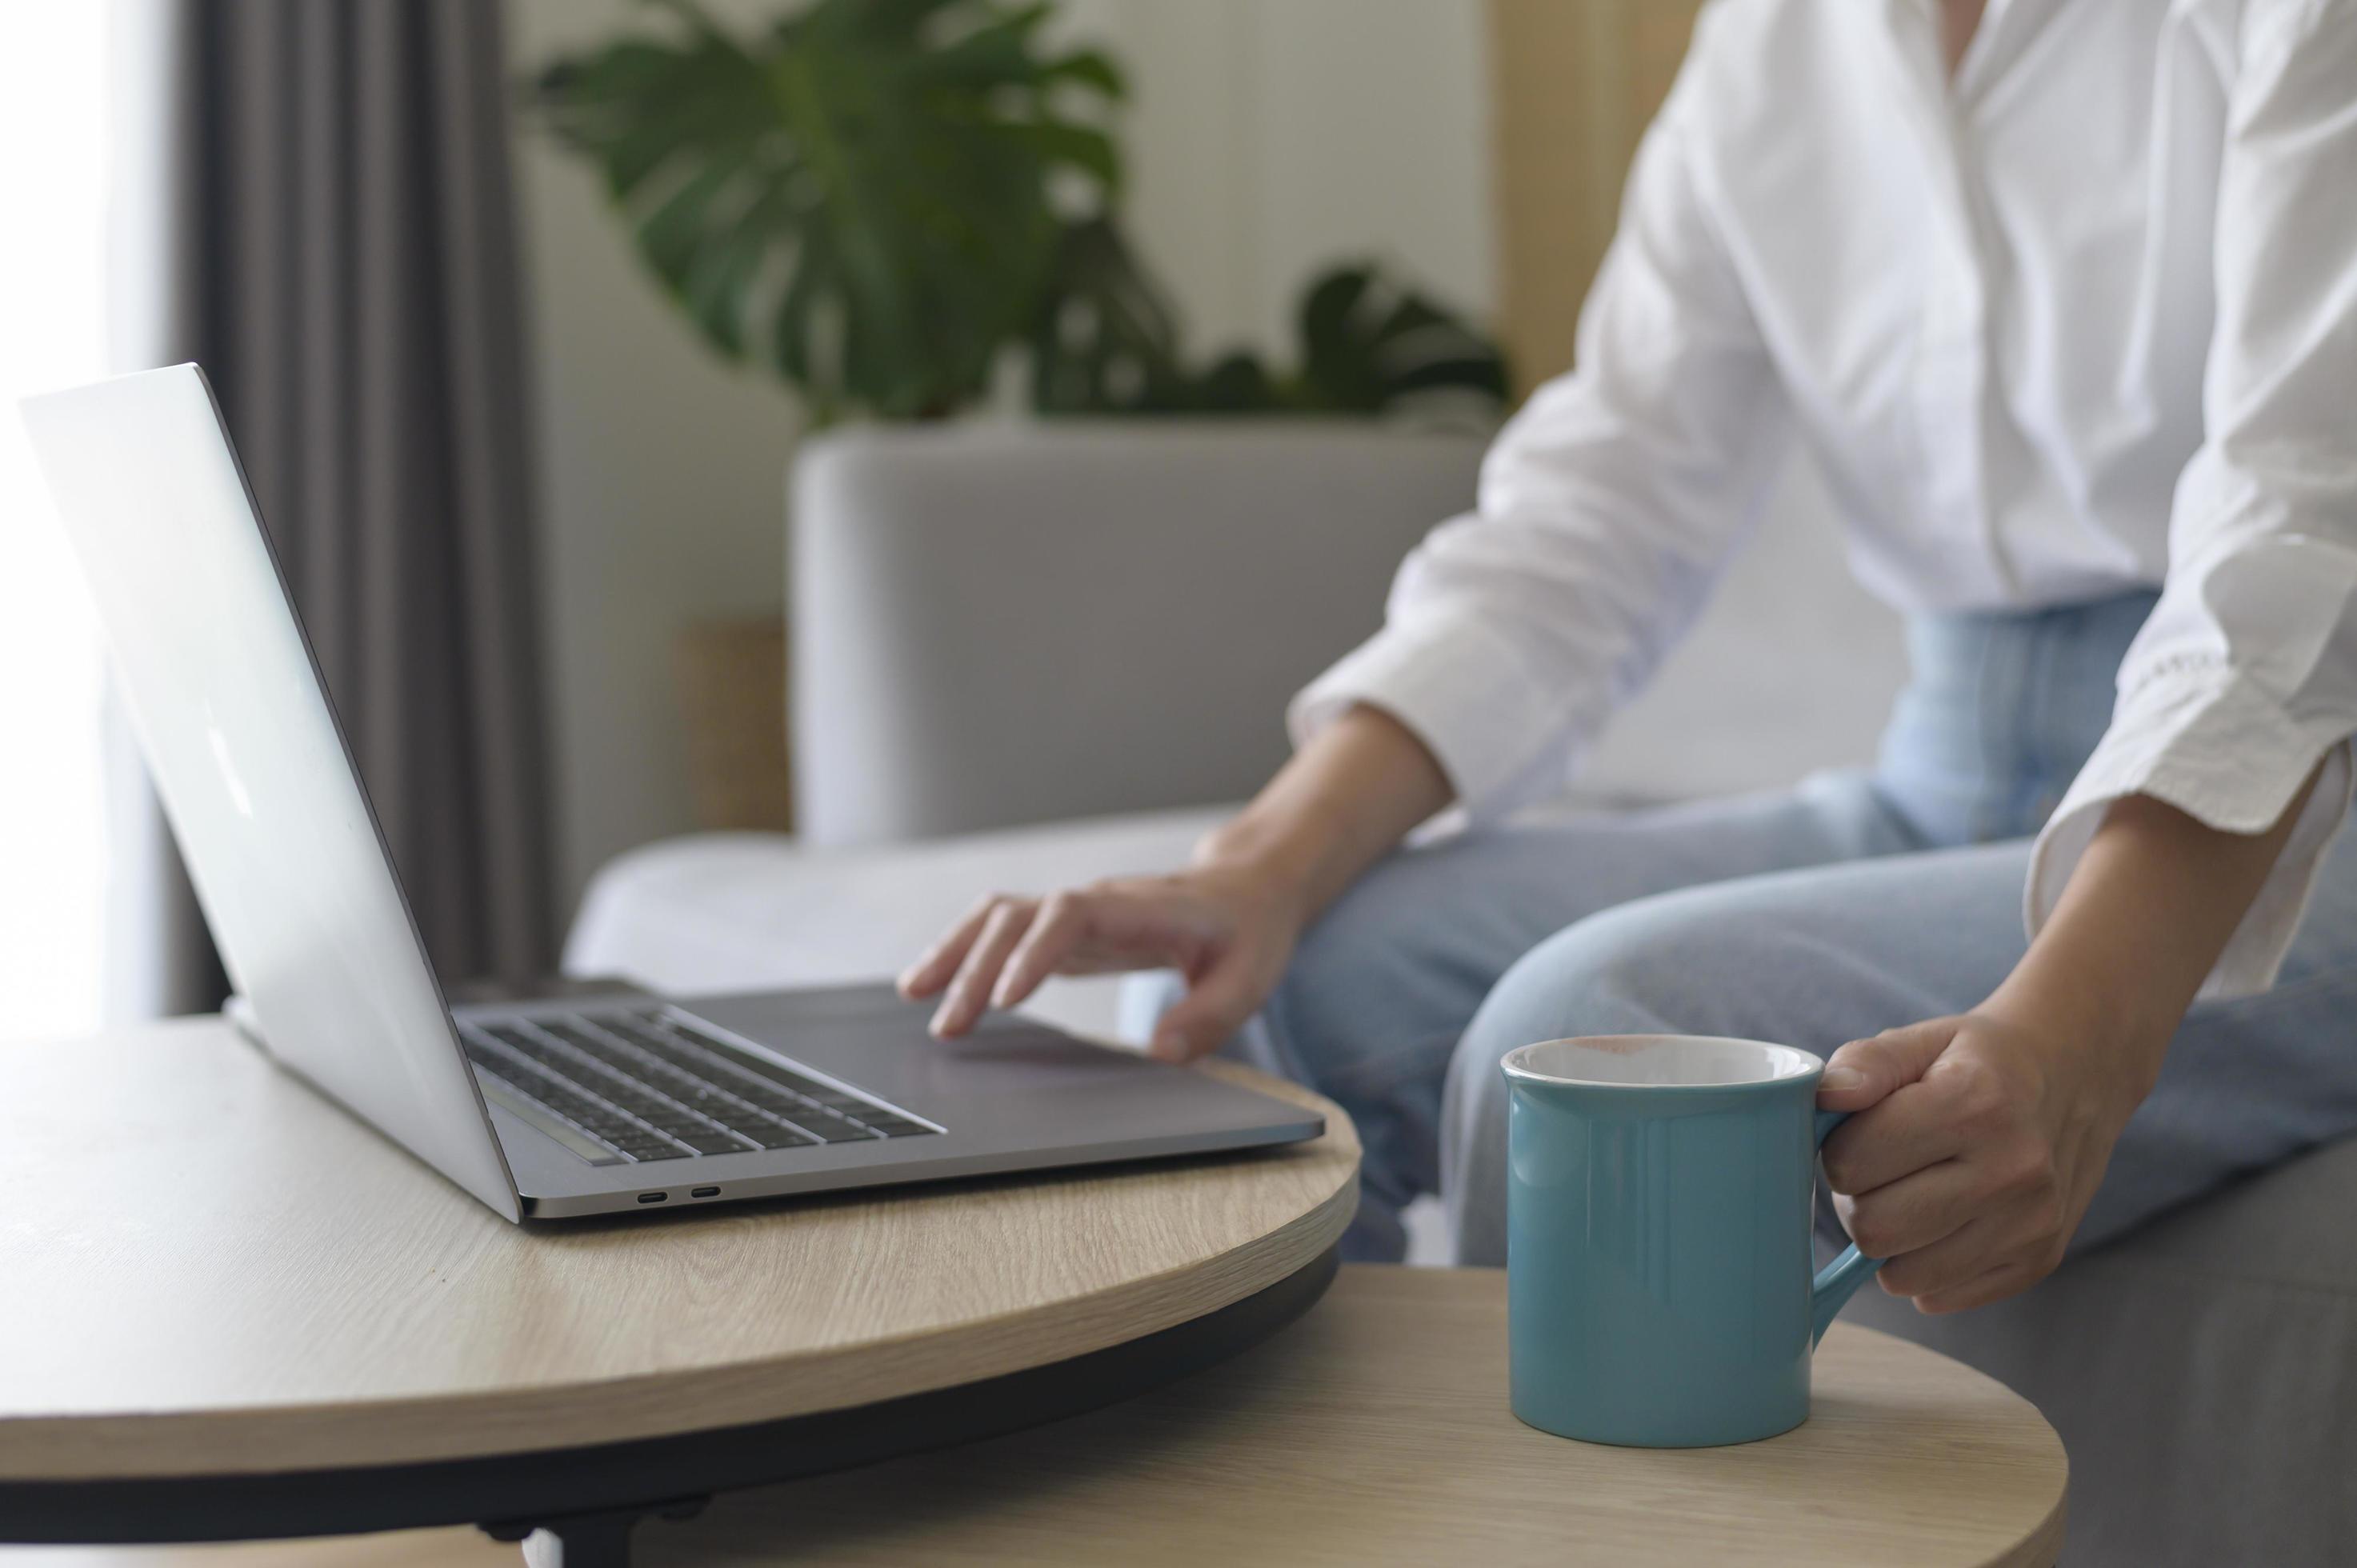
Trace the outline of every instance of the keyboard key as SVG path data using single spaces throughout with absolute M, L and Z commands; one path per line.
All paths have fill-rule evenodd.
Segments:
M 748 1152 L 749 1144 L 732 1134 L 716 1128 L 705 1129 L 693 1128 L 673 1132 L 669 1134 L 685 1144 L 698 1155 L 731 1154 Z
M 689 1024 L 673 1019 L 668 1026 L 676 1036 L 715 1055 L 740 1070 L 751 1072 L 788 1088 L 807 1094 L 814 1092 L 835 1092 L 830 1087 L 807 1075 L 784 1067 L 760 1055 L 741 1049 Z
M 769 1124 L 714 1083 L 682 1068 L 655 1059 L 633 1044 L 618 1044 L 595 1031 L 559 1021 L 545 1026 L 549 1033 L 631 1082 L 618 1091 L 618 1101 L 661 1131 L 704 1154 L 746 1152 L 759 1127 Z M 642 1085 L 651 1085 L 664 1097 L 651 1103 L 631 1098 Z M 716 1122 L 746 1137 L 730 1137 L 713 1129 Z
M 668 1014 L 601 1014 L 464 1026 L 468 1054 L 479 1067 L 612 1149 L 641 1162 L 919 1135 L 934 1131 L 857 1094 L 744 1050 Z
M 641 1048 L 651 1049 L 665 1044 L 664 1038 L 659 1032 L 651 1028 L 646 1016 L 638 1015 L 619 1015 L 601 1017 L 597 1021 L 605 1031 L 619 1036 Z
M 802 1119 L 800 1124 L 830 1144 L 875 1140 L 878 1135 L 861 1125 L 840 1117 L 813 1113 Z
M 538 1103 L 618 1152 L 630 1153 L 624 1143 L 640 1135 L 624 1122 L 544 1074 L 508 1063 L 492 1061 L 485 1067 L 529 1100 Z

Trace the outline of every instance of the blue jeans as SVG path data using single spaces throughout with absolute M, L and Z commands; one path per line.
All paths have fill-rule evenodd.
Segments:
M 1365 1147 L 1360 1212 L 1343 1246 L 1357 1260 L 1397 1260 L 1405 1245 L 1399 1210 L 1419 1194 L 1439 1192 L 1450 1211 L 1458 1262 L 1502 1263 L 1504 1096 L 1498 1058 L 1519 1044 L 1573 1035 L 1674 1031 L 1770 1039 L 1824 1053 L 1848 1039 L 1976 1005 L 2023 954 L 2022 895 L 2031 839 L 2109 723 L 2116 667 L 2153 600 L 2142 595 L 2029 614 L 1926 618 L 1910 628 L 1913 671 L 1872 770 L 1820 776 L 1788 792 L 1478 832 L 1395 854 L 1371 871 L 1311 929 L 1281 987 L 1230 1047 L 1232 1053 L 1317 1089 L 1351 1113 Z M 2262 996 L 2196 1005 L 2175 1038 L 2157 1087 L 2128 1126 L 2073 1247 L 2097 1244 L 2166 1209 L 2357 1127 L 2357 843 L 2344 833 L 2330 854 L 2277 985 Z

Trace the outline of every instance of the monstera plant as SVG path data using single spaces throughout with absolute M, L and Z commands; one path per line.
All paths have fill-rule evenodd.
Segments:
M 800 392 L 821 424 L 847 414 L 918 419 L 950 413 L 982 396 L 1004 349 L 1028 349 L 1036 406 L 1057 413 L 1378 412 L 1430 392 L 1501 402 L 1507 376 L 1495 347 L 1442 308 L 1361 265 L 1330 272 L 1305 293 L 1298 367 L 1276 372 L 1242 353 L 1198 370 L 1185 363 L 1174 311 L 1120 231 L 1121 160 L 1105 122 L 1125 91 L 1121 71 L 1100 51 L 1050 49 L 1042 36 L 1050 6 L 985 0 L 813 0 L 750 38 L 731 33 L 687 0 L 662 0 L 673 25 L 554 64 L 532 85 L 531 102 L 559 142 L 596 164 L 649 269 L 709 344 L 730 360 L 758 359 Z

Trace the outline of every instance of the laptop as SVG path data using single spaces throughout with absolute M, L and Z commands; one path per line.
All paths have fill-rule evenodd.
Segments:
M 196 365 L 179 365 L 26 400 L 22 417 L 105 629 L 130 716 L 254 1039 L 276 1062 L 511 1221 L 544 1220 L 1265 1146 L 1318 1136 L 1323 1118 L 1275 1098 L 1004 1015 L 952 1044 L 929 1037 L 922 1012 L 882 983 L 687 1000 L 639 994 L 452 1009 L 428 961 L 210 388 Z

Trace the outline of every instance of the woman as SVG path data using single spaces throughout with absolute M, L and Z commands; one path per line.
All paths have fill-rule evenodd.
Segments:
M 2049 0 L 1720 0 L 1633 167 L 1620 233 L 1586 306 L 1576 372 L 1537 392 L 1487 459 L 1476 513 L 1440 526 L 1402 568 L 1383 629 L 1296 700 L 1296 757 L 1182 874 L 985 902 L 903 976 L 951 1036 L 1059 972 L 1170 965 L 1187 983 L 1153 1033 L 1157 1054 L 1184 1060 L 1226 1043 L 1331 1095 L 1356 1118 L 1368 1151 L 1354 1254 L 1397 1257 L 1401 1205 L 1437 1187 L 1467 1262 L 1501 1259 L 1502 1052 L 1551 1036 L 1659 1030 L 1739 1035 L 1832 1050 L 1820 1102 L 1856 1112 L 1824 1151 L 1840 1218 L 1895 1293 L 1950 1311 L 2021 1291 L 2080 1246 L 2357 1125 L 2357 854 L 2337 832 L 2350 807 L 2357 700 L 2357 6 L 2347 0 L 2205 0 L 2111 5 Z M 1914 670 L 1874 769 L 1774 796 L 1544 827 L 1503 824 L 1513 809 L 1561 785 L 1609 710 L 1644 680 L 1744 535 L 1781 440 L 1807 442 L 1844 510 L 1857 571 L 1910 618 Z M 1471 831 L 1394 854 L 1404 835 L 1454 801 Z

